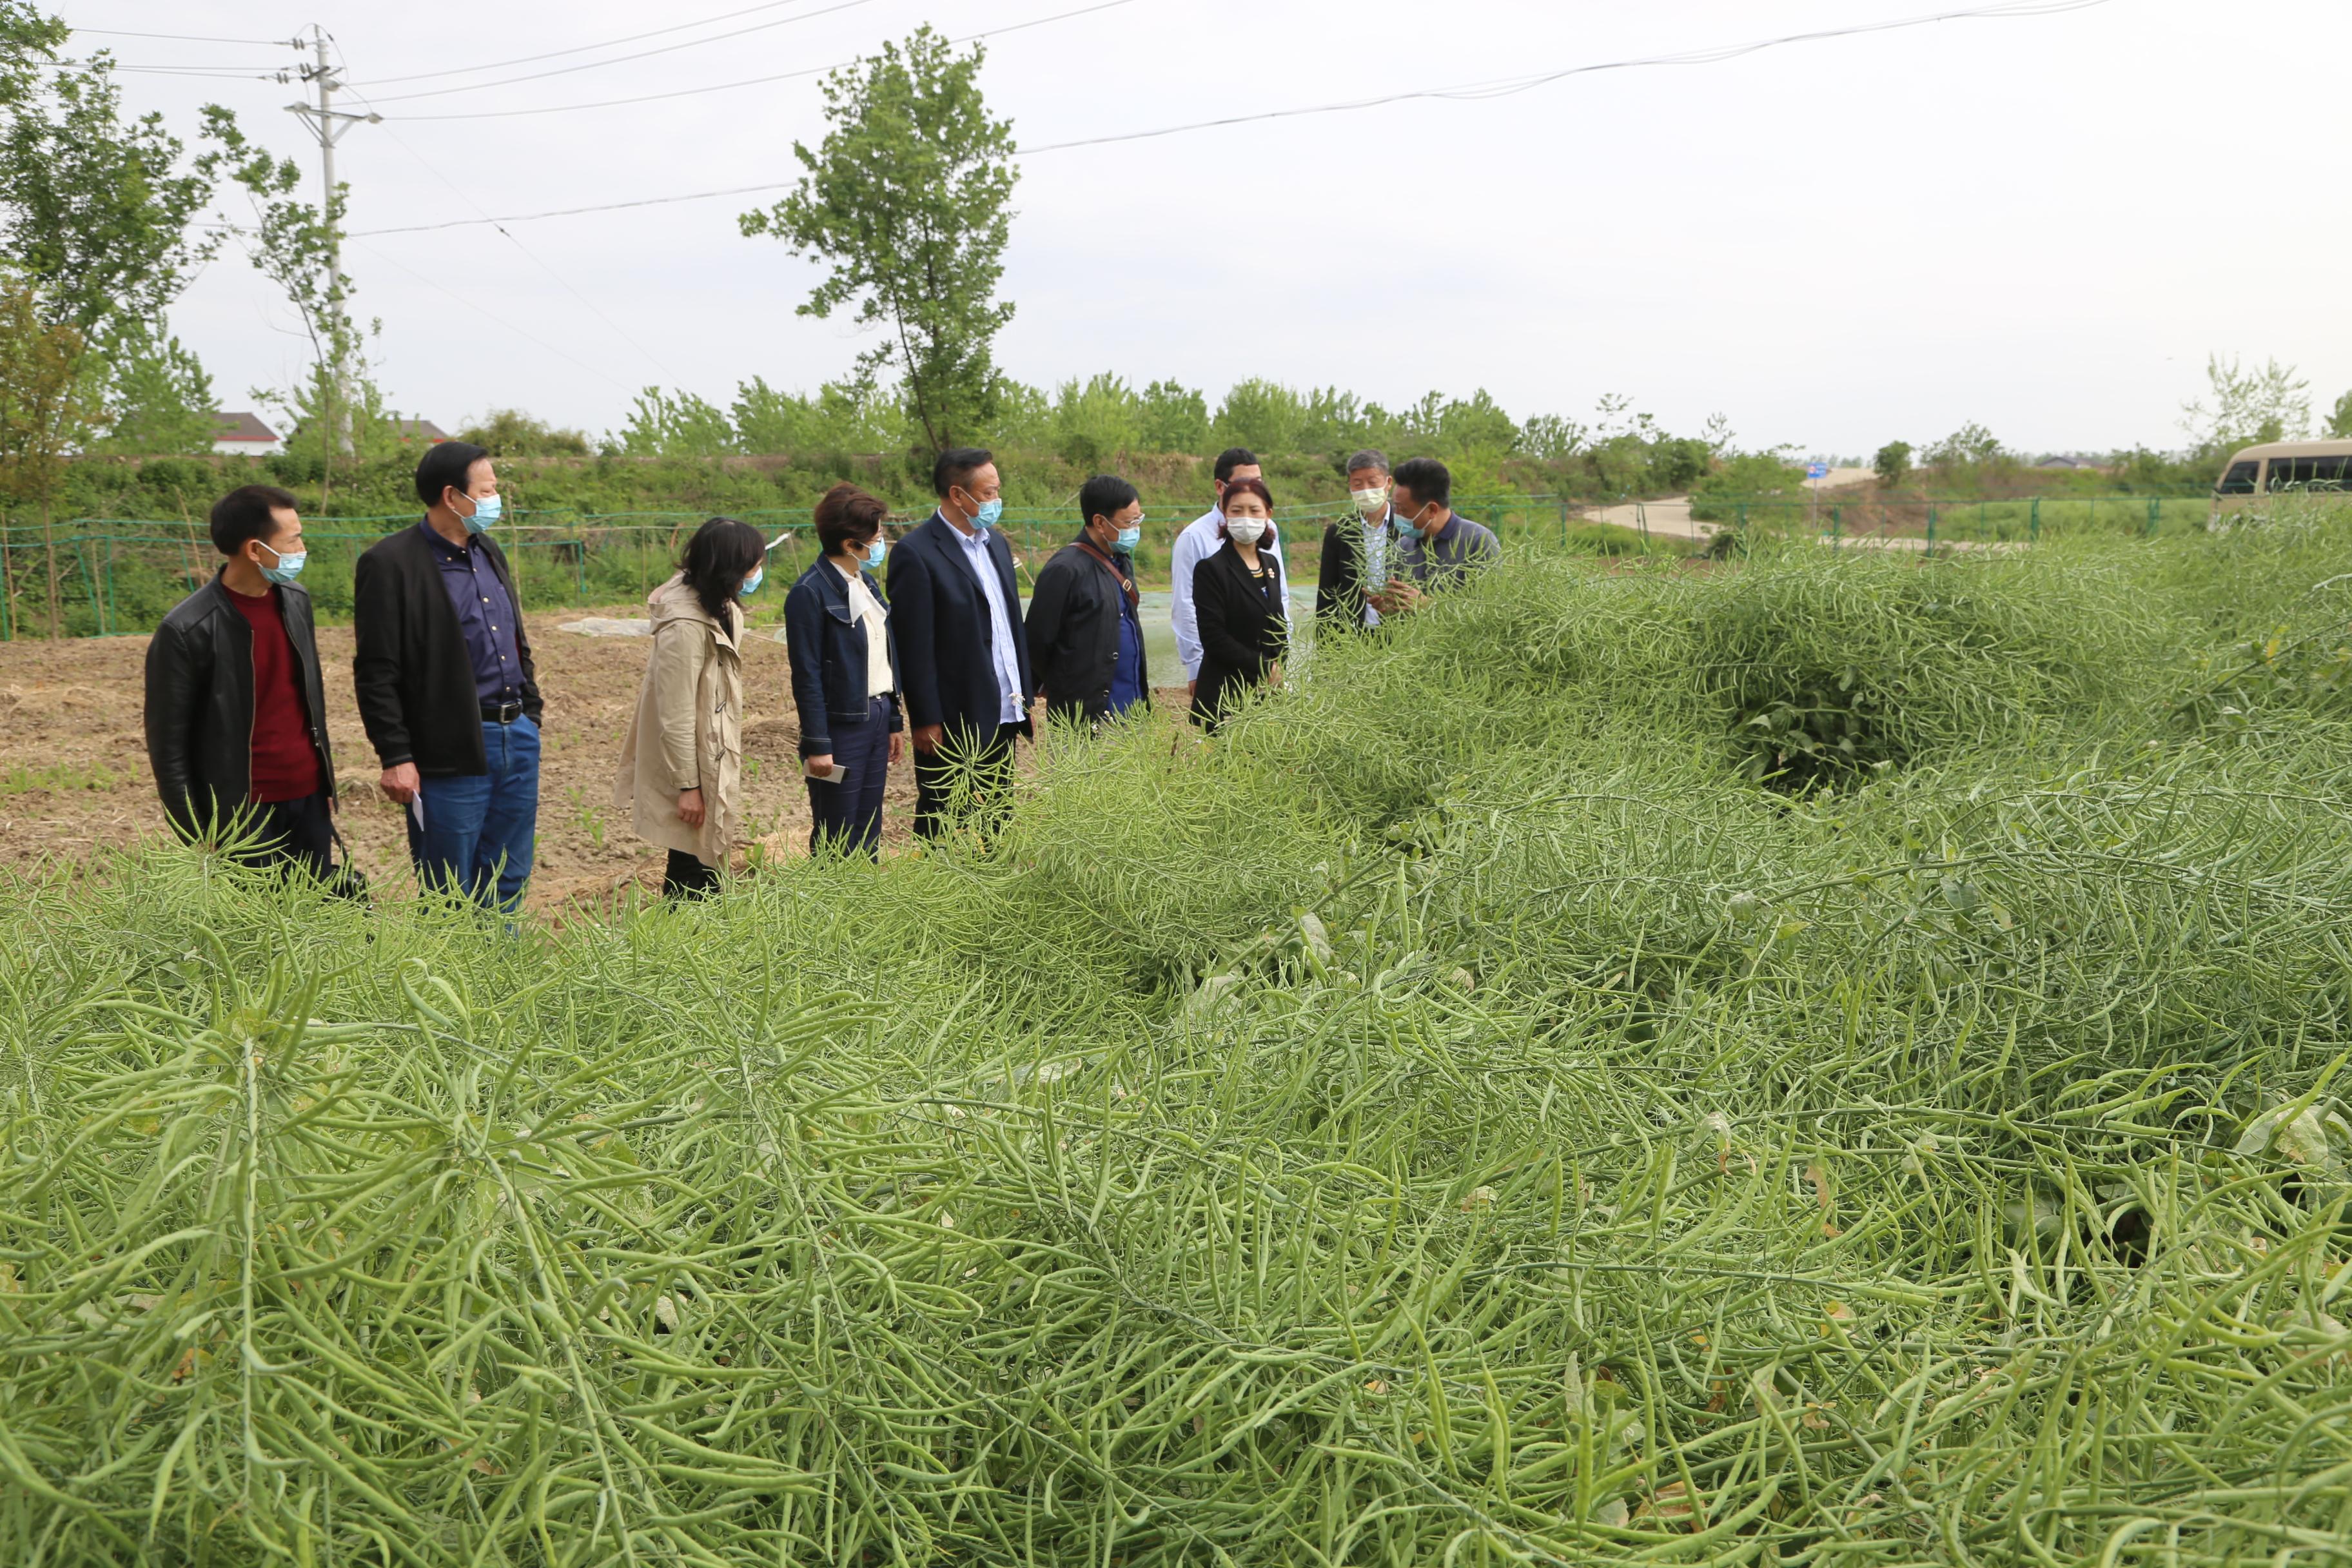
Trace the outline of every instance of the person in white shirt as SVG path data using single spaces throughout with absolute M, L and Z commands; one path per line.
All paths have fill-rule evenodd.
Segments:
M 917 788 L 916 835 L 925 838 L 941 837 L 961 819 L 985 827 L 1010 807 L 1015 738 L 1033 732 L 1027 709 L 1034 684 L 1010 547 L 996 526 L 1003 510 L 1001 479 L 989 451 L 951 447 L 934 460 L 934 488 L 940 503 L 934 516 L 902 537 L 887 555 L 887 580 L 904 719 L 914 752 Z
M 1229 485 L 1239 479 L 1262 479 L 1262 467 L 1250 449 L 1235 447 L 1218 455 L 1213 469 L 1219 505 L 1191 523 L 1178 535 L 1171 552 L 1172 623 L 1179 657 L 1186 673 L 1188 696 L 1195 693 L 1203 652 L 1192 592 L 1198 564 L 1223 547 L 1221 502 Z M 1284 565 L 1280 535 L 1270 529 L 1259 549 L 1272 556 L 1278 572 Z M 1289 615 L 1286 598 L 1282 607 L 1286 629 Z

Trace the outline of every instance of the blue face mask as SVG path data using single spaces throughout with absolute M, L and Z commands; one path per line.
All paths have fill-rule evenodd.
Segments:
M 1122 528 L 1118 531 L 1113 547 L 1115 552 L 1120 553 L 1131 553 L 1139 542 L 1141 531 L 1139 524 Z
M 739 596 L 748 596 L 757 592 L 764 580 L 764 563 L 753 568 L 751 574 L 744 581 L 739 591 Z
M 863 563 L 867 569 L 877 570 L 883 566 L 887 550 L 887 541 L 878 531 L 868 548 Z
M 475 510 L 462 520 L 467 533 L 479 534 L 501 520 L 503 509 L 501 495 L 494 494 L 488 497 L 473 498 Z
M 260 568 L 267 580 L 278 584 L 293 584 L 299 576 L 307 562 L 307 551 L 279 553 L 265 543 L 262 548 L 269 551 L 277 559 L 276 565 Z
M 1003 504 L 1001 498 L 982 502 L 971 520 L 976 529 L 983 532 L 994 527 L 1002 517 Z

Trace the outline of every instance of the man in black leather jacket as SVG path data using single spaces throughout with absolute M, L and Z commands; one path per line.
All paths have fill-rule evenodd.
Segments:
M 321 675 L 309 595 L 295 584 L 306 559 L 294 496 L 280 489 L 253 484 L 230 492 L 210 512 L 210 537 L 226 561 L 213 581 L 174 607 L 151 639 L 145 668 L 145 731 L 149 758 L 166 815 L 177 835 L 188 842 L 236 842 L 249 863 L 274 868 L 299 867 L 323 880 L 330 877 L 335 795 Z

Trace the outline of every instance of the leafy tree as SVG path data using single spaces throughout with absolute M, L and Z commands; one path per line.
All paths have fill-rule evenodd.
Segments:
M 827 76 L 824 91 L 830 130 L 817 152 L 795 142 L 793 151 L 807 172 L 796 189 L 772 208 L 740 216 L 741 233 L 779 237 L 797 255 L 822 258 L 833 268 L 799 312 L 823 319 L 855 302 L 856 322 L 889 334 L 856 362 L 862 375 L 896 372 L 909 410 L 934 450 L 956 444 L 988 420 L 996 386 L 992 342 L 1014 309 L 994 298 L 1012 215 L 1007 205 L 1017 178 L 1010 121 L 990 116 L 976 79 L 985 53 L 978 45 L 961 57 L 927 24 L 906 41 Z
M 606 437 L 606 449 L 635 457 L 715 457 L 736 449 L 736 435 L 726 413 L 698 396 L 685 392 L 671 395 L 656 385 L 645 388 L 635 399 L 626 425 L 618 437 Z
M 1913 448 L 1909 443 L 1898 440 L 1890 442 L 1879 448 L 1872 462 L 1881 486 L 1887 489 L 1896 489 L 1907 479 L 1912 469 Z
M 1215 417 L 1213 434 L 1219 443 L 1246 447 L 1264 455 L 1296 452 L 1307 421 L 1305 403 L 1293 389 L 1262 378 L 1249 378 L 1230 388 Z
M 458 439 L 486 447 L 494 457 L 588 456 L 592 447 L 582 431 L 554 427 L 518 409 L 494 409 L 459 432 Z
M 2333 439 L 2352 439 L 2352 391 L 2347 391 L 2333 405 L 2325 422 L 2326 434 Z
M 1082 384 L 1075 380 L 1065 383 L 1058 391 L 1054 408 L 1055 448 L 1064 460 L 1080 468 L 1097 469 L 1111 456 L 1138 448 L 1141 444 L 1142 409 L 1140 399 L 1115 374 L 1098 374 Z
M 212 435 L 211 383 L 194 356 L 164 327 L 165 311 L 222 240 L 193 232 L 191 221 L 211 197 L 221 170 L 216 152 L 184 162 L 185 147 L 157 113 L 126 119 L 108 54 L 100 51 L 85 65 L 58 61 L 68 28 L 18 0 L 0 2 L 0 226 L 13 269 L 32 289 L 40 318 L 76 328 L 81 358 L 76 373 L 93 378 L 84 403 L 104 402 L 105 448 L 121 451 L 196 451 L 208 447 Z M 234 123 L 217 108 L 207 110 L 207 123 Z
M 756 376 L 751 383 L 740 384 L 731 412 L 739 448 L 744 452 L 769 454 L 816 452 L 874 455 L 905 445 L 904 418 L 895 400 L 866 379 L 824 384 L 814 397 L 779 392 Z
M 50 637 L 60 635 L 58 568 L 51 510 L 65 476 L 68 455 L 88 436 L 96 416 L 80 373 L 85 340 L 71 323 L 45 321 L 36 290 L 20 280 L 0 287 L 0 497 L 18 506 L 34 505 L 41 510 L 48 583 L 47 616 Z M 0 595 L 14 602 L 14 581 L 0 582 Z M 7 552 L 0 547 L 0 574 L 6 571 Z
M 1583 448 L 1589 433 L 1583 426 L 1554 415 L 1540 415 L 1529 418 L 1520 429 L 1517 443 L 1519 449 L 1544 463 L 1555 464 L 1571 458 Z
M 2003 455 L 2002 444 L 1981 424 L 1970 420 L 1922 454 L 1923 463 L 1931 468 L 1948 468 L 1990 461 Z
M 2207 397 L 2182 405 L 2182 425 L 2201 454 L 2217 454 L 2252 444 L 2302 437 L 2309 430 L 2310 403 L 2307 381 L 2297 376 L 2294 368 L 2270 358 L 2260 369 L 2246 370 L 2235 355 L 2225 363 L 2218 354 L 2209 354 Z
M 1202 452 L 1211 441 L 1211 422 L 1204 396 L 1198 391 L 1186 388 L 1172 380 L 1156 381 L 1145 388 L 1139 398 L 1139 444 L 1146 449 L 1163 452 Z

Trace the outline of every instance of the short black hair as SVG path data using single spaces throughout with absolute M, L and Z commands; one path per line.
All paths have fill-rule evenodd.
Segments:
M 1097 517 L 1110 518 L 1140 499 L 1135 486 L 1122 478 L 1112 475 L 1095 475 L 1086 481 L 1079 493 L 1078 501 L 1082 528 Z
M 1451 473 L 1443 463 L 1434 458 L 1416 457 L 1396 467 L 1392 478 L 1395 485 L 1410 491 L 1414 500 L 1423 505 L 1434 504 L 1441 507 L 1450 507 Z
M 1236 468 L 1244 466 L 1261 467 L 1259 458 L 1246 447 L 1234 447 L 1226 449 L 1215 458 L 1213 471 L 1215 479 L 1220 483 L 1230 480 Z
M 215 504 L 209 514 L 209 534 L 219 553 L 226 557 L 236 555 L 248 540 L 267 540 L 276 532 L 274 510 L 294 510 L 298 503 L 293 494 L 278 487 L 255 484 L 234 489 Z
M 485 447 L 464 441 L 447 440 L 432 445 L 421 458 L 415 474 L 416 495 L 428 507 L 439 505 L 445 490 L 452 487 L 463 493 L 467 491 L 471 466 L 492 456 Z
M 943 450 L 936 457 L 933 472 L 934 494 L 944 500 L 953 488 L 966 485 L 976 469 L 993 462 L 992 453 L 985 449 L 974 447 L 956 447 Z

